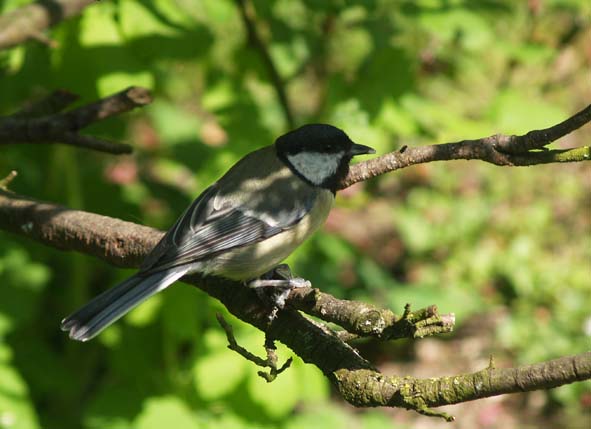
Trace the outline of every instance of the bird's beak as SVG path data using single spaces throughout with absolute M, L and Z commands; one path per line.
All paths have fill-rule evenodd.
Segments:
M 368 154 L 374 154 L 376 153 L 375 149 L 371 148 L 371 147 L 359 144 L 353 143 L 350 150 L 351 155 L 354 156 Z

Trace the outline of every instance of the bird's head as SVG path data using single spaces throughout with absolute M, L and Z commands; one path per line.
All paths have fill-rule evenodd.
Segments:
M 342 130 L 333 126 L 324 124 L 309 124 L 296 129 L 278 138 L 275 143 L 278 156 L 297 175 L 312 185 L 329 189 L 335 192 L 340 182 L 348 174 L 349 164 L 353 156 L 375 153 L 375 150 L 367 146 L 354 143 Z

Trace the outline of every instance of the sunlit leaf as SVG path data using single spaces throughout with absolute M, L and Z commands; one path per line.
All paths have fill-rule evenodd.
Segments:
M 336 406 L 326 405 L 321 407 L 314 407 L 310 409 L 305 413 L 295 415 L 287 421 L 286 429 L 306 429 L 314 427 L 317 428 L 345 428 L 349 427 L 351 423 L 351 419 L 339 410 Z
M 0 395 L 0 428 L 13 429 L 36 429 L 41 427 L 38 422 L 33 405 L 29 397 L 27 386 L 25 382 L 15 369 L 9 366 L 0 364 L 0 378 L 1 382 Z
M 171 396 L 159 397 L 149 398 L 145 403 L 142 411 L 135 421 L 133 427 L 140 429 L 160 429 L 164 427 L 172 427 L 180 429 L 198 429 L 200 426 L 195 415 L 187 405 L 179 399 Z
M 193 374 L 197 391 L 202 398 L 206 400 L 213 400 L 222 397 L 232 391 L 237 385 L 243 381 L 245 376 L 249 370 L 254 370 L 254 365 L 250 364 L 242 357 L 236 353 L 224 348 L 219 351 L 208 354 L 198 359 L 193 369 Z

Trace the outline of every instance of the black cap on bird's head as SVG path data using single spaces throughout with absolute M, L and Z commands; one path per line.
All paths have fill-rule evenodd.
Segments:
M 313 185 L 327 188 L 335 192 L 340 181 L 347 175 L 349 164 L 353 156 L 375 153 L 375 150 L 367 146 L 354 143 L 345 132 L 338 128 L 327 124 L 307 124 L 278 138 L 275 143 L 278 156 L 289 166 L 294 173 Z
M 328 124 L 308 124 L 287 133 L 279 137 L 275 143 L 280 153 L 293 154 L 305 151 L 311 152 L 328 153 L 342 152 L 348 154 L 352 157 L 357 155 L 375 153 L 375 150 L 367 146 L 357 144 L 352 141 L 343 130 Z

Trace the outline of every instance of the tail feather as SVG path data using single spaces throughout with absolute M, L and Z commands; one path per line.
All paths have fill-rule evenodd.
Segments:
M 62 321 L 61 326 L 62 331 L 69 331 L 70 338 L 81 341 L 87 341 L 93 338 L 132 309 L 150 297 L 164 289 L 186 273 L 189 268 L 179 267 L 172 269 L 158 272 L 146 277 L 135 275 L 99 295 L 74 313 Z

